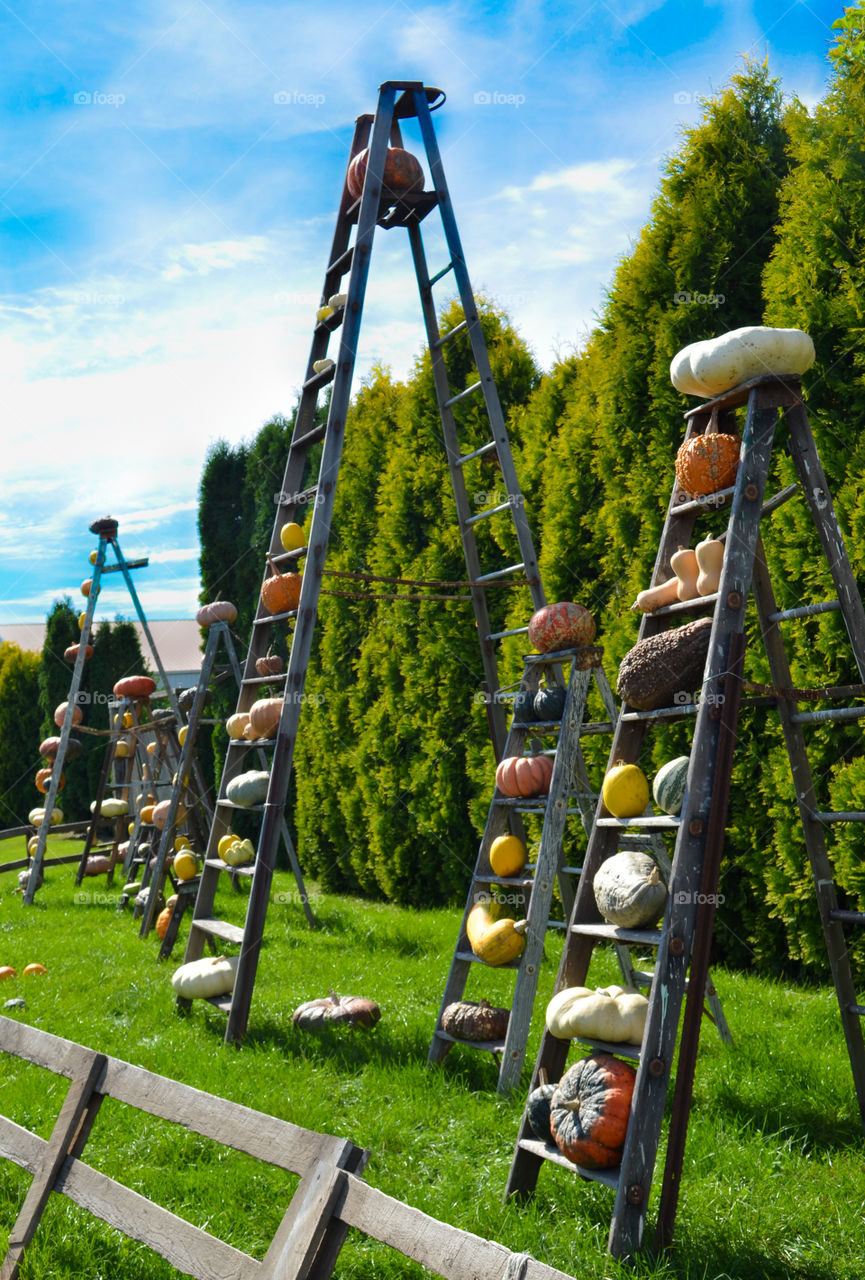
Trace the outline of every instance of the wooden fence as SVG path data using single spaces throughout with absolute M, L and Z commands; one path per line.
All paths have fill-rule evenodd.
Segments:
M 16 1280 L 20 1262 L 35 1233 L 51 1192 L 59 1192 L 118 1230 L 152 1248 L 180 1272 L 200 1280 L 324 1280 L 332 1274 L 348 1228 L 353 1226 L 449 1280 L 569 1280 L 563 1273 L 533 1259 L 439 1221 L 369 1186 L 360 1178 L 369 1154 L 348 1140 L 319 1134 L 180 1083 L 0 1016 L 0 1050 L 70 1078 L 71 1085 L 48 1141 L 0 1115 L 0 1154 L 34 1175 L 11 1233 L 0 1280 Z M 104 1097 L 109 1097 L 301 1176 L 265 1257 L 260 1262 L 83 1163 L 81 1155 Z

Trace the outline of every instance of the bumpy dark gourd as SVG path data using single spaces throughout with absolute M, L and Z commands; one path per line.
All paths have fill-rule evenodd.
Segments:
M 702 618 L 687 625 L 662 632 L 641 641 L 626 654 L 619 667 L 617 691 L 622 700 L 637 710 L 649 710 L 674 704 L 677 694 L 688 700 L 701 687 L 710 638 L 712 622 L 711 618 Z
M 490 1041 L 503 1038 L 506 1034 L 509 1018 L 509 1009 L 492 1007 L 486 999 L 479 1002 L 464 1001 L 451 1003 L 445 1009 L 442 1015 L 442 1030 L 460 1040 L 477 1041 Z

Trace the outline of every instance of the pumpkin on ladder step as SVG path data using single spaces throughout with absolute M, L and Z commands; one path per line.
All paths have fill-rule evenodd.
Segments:
M 654 777 L 652 787 L 654 803 L 665 813 L 674 816 L 679 815 L 683 803 L 690 760 L 690 756 L 679 756 L 664 764 Z
M 667 890 L 654 859 L 648 854 L 640 851 L 626 850 L 613 855 L 600 866 L 594 877 L 593 887 L 597 908 L 606 921 L 622 928 L 643 928 L 654 924 L 664 912 Z
M 553 770 L 553 762 L 551 757 L 543 755 L 507 757 L 500 762 L 496 771 L 496 785 L 503 795 L 511 798 L 522 797 L 534 797 L 548 792 Z
M 600 1052 L 576 1062 L 564 1075 L 551 1099 L 551 1130 L 554 1141 L 564 1156 L 575 1164 L 592 1169 L 612 1168 L 619 1165 L 626 1136 L 636 1075 L 634 1068 L 609 1054 Z
M 636 989 L 611 986 L 605 988 L 591 989 L 584 987 L 565 988 L 552 997 L 546 1009 L 546 1026 L 552 1036 L 563 1040 L 584 1038 L 612 1043 L 641 1044 L 648 1007 L 648 999 Z
M 509 918 L 493 919 L 491 900 L 482 897 L 471 909 L 466 920 L 466 934 L 473 953 L 479 959 L 491 966 L 500 966 L 518 958 L 525 948 L 525 933 L 527 925 L 525 920 L 515 921 Z
M 226 787 L 226 798 L 233 803 L 245 807 L 261 804 L 266 800 L 270 777 L 266 771 L 249 771 L 239 775 L 231 780 Z

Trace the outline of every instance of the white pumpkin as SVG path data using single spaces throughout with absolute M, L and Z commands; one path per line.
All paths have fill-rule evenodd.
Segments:
M 109 818 L 115 818 L 123 816 L 129 813 L 129 805 L 127 801 L 117 798 L 109 798 L 103 800 L 99 808 L 100 817 Z M 90 806 L 91 813 L 96 813 L 97 802 L 93 801 Z
M 186 999 L 210 997 L 229 993 L 233 990 L 239 955 L 228 958 L 224 956 L 210 957 L 188 962 L 177 969 L 172 977 L 172 985 L 175 992 L 181 997 Z
M 785 329 L 760 326 L 746 326 L 707 340 L 691 344 L 678 352 L 671 362 L 670 373 L 674 387 L 683 393 L 705 397 L 715 396 L 757 377 L 776 375 L 800 375 L 810 368 L 816 358 L 813 343 L 808 334 L 798 329 Z
M 28 814 L 28 822 L 32 825 L 38 827 L 43 823 L 46 811 L 44 807 L 32 809 Z M 54 826 L 63 822 L 63 812 L 58 808 L 53 808 L 51 813 L 49 826 Z
M 613 1043 L 639 1044 L 642 1040 L 649 1000 L 636 989 L 611 986 L 594 990 L 584 987 L 566 988 L 556 994 L 548 1004 L 546 1012 L 546 1025 L 552 1035 L 560 1039 L 578 1039 L 582 1037 Z
M 593 886 L 597 907 L 606 921 L 623 928 L 637 928 L 654 924 L 664 912 L 667 890 L 655 860 L 645 852 L 627 850 L 617 853 L 605 861 L 595 874 Z
M 229 737 L 233 740 L 237 740 L 242 739 L 245 729 L 250 722 L 250 716 L 249 712 L 237 712 L 228 718 L 226 722 L 226 727 Z
M 253 771 L 240 774 L 229 782 L 226 787 L 226 798 L 233 803 L 242 806 L 250 806 L 262 803 L 266 800 L 269 784 L 269 774 L 264 771 Z

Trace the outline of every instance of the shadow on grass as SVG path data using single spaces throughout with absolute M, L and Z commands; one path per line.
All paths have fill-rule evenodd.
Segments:
M 640 1275 L 676 1278 L 683 1280 L 838 1280 L 839 1273 L 831 1263 L 824 1265 L 775 1257 L 747 1245 L 726 1248 L 715 1239 L 692 1237 L 684 1244 L 677 1236 L 670 1254 L 654 1256 L 648 1251 L 631 1274 L 637 1279 Z M 650 1231 L 654 1233 L 654 1223 L 650 1223 Z
M 861 1151 L 863 1135 L 861 1125 L 855 1117 L 841 1118 L 836 1110 L 791 1101 L 788 1095 L 779 1095 L 766 1100 L 761 1104 L 754 1103 L 724 1083 L 717 1085 L 716 1107 L 722 1112 L 749 1129 L 768 1136 L 783 1139 L 804 1153 L 816 1151 L 837 1151 L 854 1148 Z

